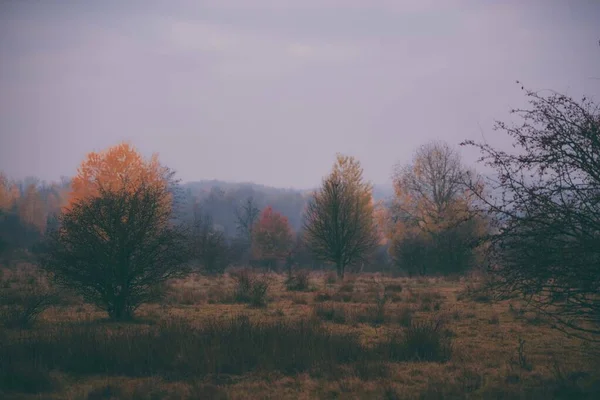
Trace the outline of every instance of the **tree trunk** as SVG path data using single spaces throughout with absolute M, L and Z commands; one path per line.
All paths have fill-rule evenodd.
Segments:
M 343 262 L 339 261 L 336 265 L 337 272 L 338 276 L 339 279 L 340 277 L 343 281 L 345 270 L 345 266 Z

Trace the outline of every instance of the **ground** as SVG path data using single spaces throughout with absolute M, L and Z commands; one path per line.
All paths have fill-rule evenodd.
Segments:
M 67 301 L 44 311 L 32 327 L 25 330 L 12 328 L 1 331 L 3 365 L 12 368 L 0 379 L 0 397 L 20 399 L 211 399 L 322 399 L 487 398 L 600 398 L 600 360 L 595 346 L 567 337 L 537 314 L 522 311 L 523 304 L 516 298 L 495 304 L 478 288 L 481 283 L 474 277 L 457 279 L 392 277 L 381 274 L 360 274 L 336 283 L 329 273 L 314 272 L 309 275 L 309 287 L 302 291 L 288 290 L 285 274 L 250 274 L 250 286 L 267 282 L 266 299 L 259 294 L 243 299 L 238 292 L 239 272 L 210 277 L 195 274 L 183 280 L 170 282 L 166 299 L 160 303 L 140 306 L 134 323 L 114 323 L 106 321 L 106 314 L 90 305 Z M 305 321 L 306 325 L 293 325 L 294 321 Z

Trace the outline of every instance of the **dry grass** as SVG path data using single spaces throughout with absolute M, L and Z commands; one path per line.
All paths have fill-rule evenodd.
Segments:
M 478 283 L 466 279 L 393 278 L 379 274 L 354 275 L 339 283 L 322 273 L 310 273 L 311 292 L 291 290 L 285 275 L 233 271 L 222 276 L 206 277 L 197 275 L 170 283 L 164 303 L 141 306 L 137 323 L 124 325 L 106 322 L 104 313 L 89 305 L 60 303 L 41 313 L 36 324 L 26 331 L 12 328 L 0 330 L 0 397 L 26 399 L 202 399 L 304 399 L 327 398 L 387 399 L 490 398 L 565 399 L 596 398 L 600 393 L 600 361 L 590 356 L 595 349 L 552 329 L 537 315 L 524 312 L 518 299 L 493 304 L 475 289 Z M 6 285 L 12 274 L 5 272 L 1 284 Z

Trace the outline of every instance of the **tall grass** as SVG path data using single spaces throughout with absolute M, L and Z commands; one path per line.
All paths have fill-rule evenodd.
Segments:
M 310 370 L 331 371 L 340 365 L 402 360 L 411 358 L 412 351 L 406 346 L 419 345 L 419 352 L 428 355 L 422 359 L 442 360 L 433 354 L 437 349 L 434 336 L 427 336 L 431 342 L 424 343 L 421 339 L 416 345 L 410 336 L 392 337 L 377 346 L 365 346 L 358 337 L 349 333 L 334 333 L 315 320 L 279 320 L 275 322 L 253 322 L 248 317 L 242 316 L 227 320 L 212 320 L 197 328 L 183 320 L 175 319 L 150 326 L 142 325 L 60 325 L 11 337 L 0 346 L 0 390 L 22 390 L 31 380 L 38 381 L 40 391 L 52 385 L 43 383 L 48 380 L 47 371 L 62 371 L 76 376 L 87 375 L 158 376 L 169 379 L 184 379 L 212 374 L 240 374 L 257 370 L 294 374 Z M 427 352 L 421 348 L 425 345 L 434 346 Z M 421 329 L 419 336 L 426 334 Z

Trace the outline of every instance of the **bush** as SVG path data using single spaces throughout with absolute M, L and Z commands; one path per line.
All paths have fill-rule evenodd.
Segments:
M 402 307 L 399 311 L 397 315 L 397 321 L 399 325 L 406 327 L 410 327 L 412 323 L 412 319 L 413 313 L 412 309 L 409 307 Z
M 388 352 L 388 356 L 391 360 L 402 361 L 431 361 L 444 362 L 450 359 L 452 352 L 452 346 L 451 339 L 447 333 L 443 328 L 443 323 L 440 320 L 436 321 L 430 321 L 418 322 L 412 321 L 402 334 L 393 335 L 386 343 L 382 344 L 384 352 Z
M 398 283 L 391 283 L 393 284 L 389 284 L 385 285 L 384 290 L 387 293 L 401 293 L 403 289 L 402 285 Z
M 236 281 L 236 287 L 234 297 L 237 302 L 246 303 L 256 307 L 264 307 L 267 303 L 267 296 L 269 287 L 269 283 L 266 277 L 255 274 L 249 268 L 245 268 L 231 275 Z
M 362 310 L 362 312 L 357 315 L 357 321 L 363 323 L 367 323 L 376 326 L 383 324 L 387 321 L 386 305 L 388 301 L 388 297 L 385 295 L 377 299 L 376 303 L 368 306 Z
M 328 285 L 332 285 L 336 283 L 338 278 L 337 274 L 333 271 L 329 271 L 325 276 L 325 284 Z
M 285 283 L 287 290 L 292 291 L 308 291 L 310 288 L 310 272 L 306 270 L 299 270 L 290 274 L 286 280 Z
M 319 319 L 336 323 L 340 324 L 344 324 L 350 320 L 350 315 L 345 307 L 336 303 L 331 302 L 327 303 L 323 303 L 317 304 L 313 307 L 313 312 L 315 316 Z
M 57 302 L 58 297 L 55 291 L 43 276 L 35 269 L 19 269 L 3 279 L 2 285 L 4 287 L 0 293 L 0 320 L 5 327 L 10 328 L 27 328 L 33 325 L 41 313 Z

